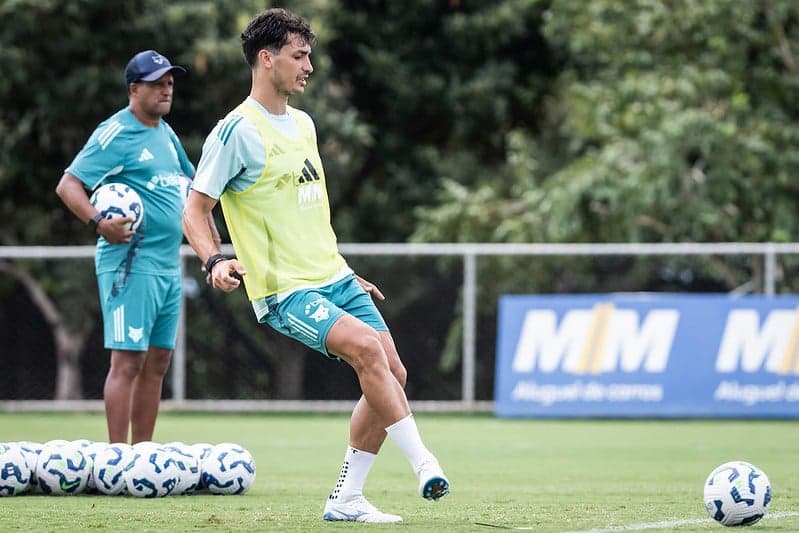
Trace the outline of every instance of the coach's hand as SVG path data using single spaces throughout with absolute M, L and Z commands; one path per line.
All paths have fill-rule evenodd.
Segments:
M 135 231 L 130 229 L 130 223 L 135 220 L 131 217 L 117 217 L 119 218 L 103 219 L 98 222 L 97 229 L 97 233 L 103 236 L 107 242 L 114 244 L 127 243 L 131 241 Z

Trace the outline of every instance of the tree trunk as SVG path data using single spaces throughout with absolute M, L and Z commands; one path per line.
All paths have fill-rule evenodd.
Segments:
M 21 267 L 10 261 L 0 261 L 0 272 L 6 272 L 23 284 L 34 303 L 41 312 L 51 329 L 54 339 L 57 369 L 54 396 L 55 400 L 78 399 L 83 398 L 80 361 L 85 343 L 89 335 L 89 331 L 72 331 L 62 312 L 58 308 L 55 302 L 46 292 L 40 283 Z
M 55 395 L 55 400 L 82 399 L 82 379 L 80 361 L 87 335 L 69 331 L 63 322 L 55 327 L 54 336 L 55 340 L 57 364 Z
M 291 400 L 302 399 L 304 394 L 303 387 L 303 379 L 305 360 L 304 346 L 296 341 L 280 334 L 274 334 L 269 336 L 271 349 L 271 361 L 274 366 L 275 384 L 275 394 L 277 398 Z

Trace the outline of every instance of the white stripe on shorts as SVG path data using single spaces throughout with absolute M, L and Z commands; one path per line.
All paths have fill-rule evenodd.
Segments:
M 291 313 L 287 313 L 287 317 L 290 323 L 302 333 L 309 337 L 315 341 L 318 340 L 319 332 L 317 329 L 315 329 L 303 322 Z
M 123 342 L 125 339 L 124 331 L 125 323 L 124 309 L 124 305 L 121 305 L 113 311 L 114 340 L 117 342 Z

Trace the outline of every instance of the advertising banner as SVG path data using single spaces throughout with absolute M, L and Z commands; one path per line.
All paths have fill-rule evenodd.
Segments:
M 629 294 L 539 295 L 510 295 L 499 298 L 495 395 L 495 413 L 502 417 L 762 417 L 799 418 L 799 296 L 735 296 L 712 294 L 633 293 Z

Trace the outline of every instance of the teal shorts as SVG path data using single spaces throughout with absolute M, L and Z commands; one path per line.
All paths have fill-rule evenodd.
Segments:
M 335 321 L 346 313 L 355 317 L 378 331 L 388 331 L 387 326 L 371 297 L 354 278 L 351 274 L 343 279 L 325 287 L 306 289 L 294 292 L 279 303 L 276 296 L 267 297 L 269 312 L 262 320 L 282 334 L 295 339 L 331 358 L 339 359 L 329 354 L 326 347 L 326 338 Z
M 151 346 L 174 350 L 179 321 L 182 293 L 182 275 L 156 275 L 129 273 L 122 275 L 116 272 L 107 272 L 97 275 L 98 286 L 104 325 L 104 345 L 106 349 L 119 350 L 146 351 Z

